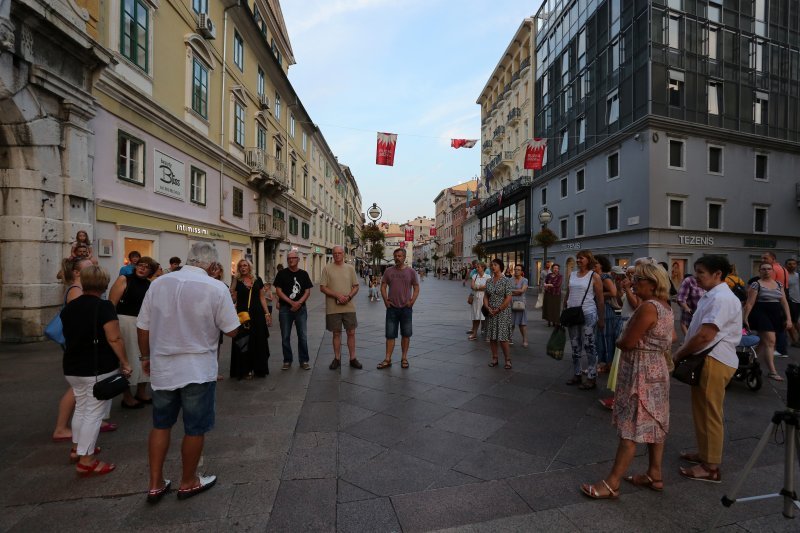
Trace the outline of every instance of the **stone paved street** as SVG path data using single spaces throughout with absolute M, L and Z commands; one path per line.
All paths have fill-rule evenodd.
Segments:
M 0 470 L 0 531 L 432 531 L 696 531 L 706 529 L 721 507 L 719 501 L 747 460 L 775 410 L 784 407 L 785 385 L 769 381 L 755 394 L 739 382 L 732 383 L 726 399 L 727 439 L 722 486 L 684 480 L 677 474 L 679 450 L 693 447 L 688 386 L 672 383 L 672 429 L 666 445 L 664 493 L 623 486 L 620 501 L 590 501 L 577 490 L 580 482 L 599 481 L 609 470 L 617 442 L 610 415 L 597 401 L 609 391 L 580 391 L 562 384 L 570 376 L 570 361 L 552 361 L 543 349 L 549 332 L 531 310 L 531 346 L 523 350 L 518 336 L 512 350 L 514 370 L 488 367 L 488 343 L 467 341 L 467 293 L 460 282 L 426 279 L 416 307 L 408 370 L 400 369 L 399 341 L 392 368 L 378 371 L 375 366 L 383 359 L 383 304 L 368 302 L 364 286 L 359 296 L 358 356 L 365 369 L 329 371 L 331 334 L 323 334 L 324 314 L 322 296 L 315 287 L 310 307 L 309 334 L 312 371 L 282 371 L 277 323 L 272 329 L 270 371 L 268 379 L 236 382 L 227 378 L 218 385 L 217 427 L 207 438 L 202 470 L 219 475 L 219 484 L 208 493 L 180 503 L 172 493 L 156 506 L 146 505 L 148 410 L 122 411 L 116 399 L 111 419 L 121 425 L 117 432 L 101 434 L 102 458 L 118 463 L 117 472 L 95 479 L 77 479 L 67 460 L 69 445 L 49 442 L 58 400 L 67 386 L 60 372 L 60 351 L 50 343 L 0 346 L 0 400 L 3 406 Z M 781 514 L 782 501 L 773 499 L 735 505 L 724 511 L 720 524 L 724 531 L 799 531 L 800 519 L 786 521 Z M 771 442 L 748 480 L 743 495 L 777 492 L 782 487 L 784 447 Z M 167 477 L 179 477 L 179 440 L 183 430 L 175 430 L 167 467 Z M 631 470 L 641 472 L 647 463 L 643 446 Z M 226 340 L 221 366 L 226 376 L 230 350 Z

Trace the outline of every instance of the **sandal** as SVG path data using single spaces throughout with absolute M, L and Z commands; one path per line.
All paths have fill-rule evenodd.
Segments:
M 386 368 L 391 367 L 392 363 L 390 360 L 384 360 L 377 365 L 377 369 L 384 369 Z
M 469 335 L 467 340 L 474 341 L 478 338 L 477 337 L 476 335 Z
M 691 463 L 699 464 L 702 463 L 702 459 L 698 453 L 688 452 L 681 452 L 680 456 L 679 456 L 681 460 L 687 461 Z
M 498 366 L 499 362 L 498 359 L 492 359 L 488 365 L 490 367 L 494 367 Z
M 409 364 L 407 359 L 403 359 L 402 361 L 401 359 L 401 368 L 405 369 L 409 368 Z
M 104 422 L 101 424 L 100 431 L 101 433 L 106 432 L 112 432 L 117 430 L 118 428 L 118 424 L 111 422 Z
M 112 463 L 107 463 L 96 460 L 88 466 L 81 463 L 76 463 L 76 473 L 81 477 L 99 476 L 107 474 L 115 470 L 116 465 Z
M 604 494 L 598 491 L 595 487 L 595 485 L 586 484 L 582 484 L 580 487 L 581 491 L 587 496 L 593 499 L 614 499 L 618 498 L 619 494 L 618 489 L 616 490 L 612 489 L 608 483 L 604 480 L 601 480 L 602 484 L 607 490 L 608 492 Z
M 625 477 L 624 480 L 638 487 L 644 487 L 657 492 L 663 492 L 663 480 L 656 480 L 652 479 L 649 475 L 645 474 L 639 474 Z M 657 483 L 660 486 L 656 486 Z
M 705 463 L 699 463 L 698 465 L 686 468 L 681 466 L 680 473 L 683 477 L 693 480 L 715 483 L 721 483 L 721 476 L 719 468 L 713 469 L 709 468 Z M 701 471 L 699 473 L 695 470 L 699 466 Z
M 579 385 L 583 382 L 580 375 L 576 375 L 566 382 L 564 383 L 571 386 L 572 385 Z
M 780 376 L 781 375 L 776 372 L 772 372 L 768 373 L 768 378 L 778 382 L 783 382 L 784 378 Z
M 504 369 L 508 370 L 512 369 L 511 361 L 510 360 L 506 360 L 505 362 Z
M 80 457 L 77 453 L 77 449 L 73 448 L 70 453 L 69 459 L 72 464 L 76 463 L 79 461 L 79 457 Z M 101 452 L 101 448 L 99 447 L 95 447 L 95 448 L 92 455 L 96 455 L 100 453 Z

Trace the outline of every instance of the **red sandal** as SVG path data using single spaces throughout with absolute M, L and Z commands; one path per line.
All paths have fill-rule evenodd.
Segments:
M 80 457 L 77 453 L 77 452 L 76 448 L 73 448 L 70 453 L 70 463 L 74 463 L 73 464 L 78 462 Z M 100 453 L 101 452 L 101 448 L 99 447 L 95 447 L 95 448 L 92 455 L 96 455 Z
M 116 469 L 116 465 L 112 463 L 105 463 L 98 460 L 95 460 L 92 464 L 86 465 L 79 463 L 76 464 L 76 471 L 79 477 L 87 477 L 104 475 L 110 473 Z

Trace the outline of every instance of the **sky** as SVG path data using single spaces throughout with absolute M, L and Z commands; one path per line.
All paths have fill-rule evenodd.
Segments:
M 296 62 L 289 70 L 289 78 L 310 116 L 319 127 L 338 161 L 350 167 L 361 191 L 363 212 L 375 202 L 383 209 L 382 221 L 403 222 L 424 215 L 434 217 L 434 199 L 443 188 L 472 179 L 480 173 L 480 147 L 451 149 L 450 138 L 480 139 L 480 109 L 476 100 L 524 18 L 533 16 L 541 2 L 530 0 L 280 0 Z M 394 167 L 375 165 L 376 132 L 398 133 Z

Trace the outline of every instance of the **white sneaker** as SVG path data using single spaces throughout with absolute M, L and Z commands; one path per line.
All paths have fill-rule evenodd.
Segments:
M 783 354 L 777 351 L 774 352 L 774 357 L 777 358 L 787 358 L 790 356 L 787 354 Z

